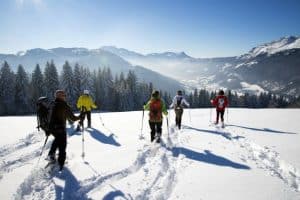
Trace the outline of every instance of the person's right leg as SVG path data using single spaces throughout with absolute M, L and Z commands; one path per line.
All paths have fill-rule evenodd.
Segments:
M 221 117 L 221 121 L 224 122 L 224 112 L 226 111 L 222 110 L 224 111 L 220 111 L 221 116 L 219 117 Z
M 216 124 L 218 124 L 219 119 L 220 111 L 217 110 L 216 113 L 217 111 L 216 120 Z
M 55 157 L 56 149 L 58 148 L 58 144 L 57 137 L 55 137 L 52 143 L 50 150 L 49 149 L 48 157 L 50 161 L 55 161 Z
M 183 112 L 183 109 L 180 110 L 178 116 L 179 114 L 178 124 L 178 128 L 181 129 L 181 125 Z
M 161 129 L 162 125 L 162 122 L 157 122 L 156 124 L 156 128 L 157 136 L 156 134 L 157 140 L 158 144 L 160 141 L 161 136 L 162 132 L 162 127 Z
M 88 114 L 85 112 L 81 112 L 81 114 L 83 117 L 83 118 L 79 120 L 79 122 L 77 126 L 77 129 L 75 130 L 80 131 L 80 126 L 82 126 L 84 122 L 85 118 L 85 116 Z
M 179 109 L 175 109 L 176 121 L 176 125 L 179 129 L 180 123 L 180 110 Z
M 59 134 L 58 141 L 58 147 L 59 151 L 58 162 L 60 166 L 60 168 L 61 170 L 64 165 L 66 157 L 66 144 L 67 146 L 66 137 L 66 132 L 64 131 Z
M 87 115 L 88 127 L 91 128 L 91 111 L 87 111 L 86 114 Z
M 156 133 L 155 128 L 155 122 L 150 122 L 149 120 L 149 125 L 151 130 L 150 135 L 151 133 L 150 137 L 151 135 L 151 142 L 154 140 L 155 136 L 155 131 Z

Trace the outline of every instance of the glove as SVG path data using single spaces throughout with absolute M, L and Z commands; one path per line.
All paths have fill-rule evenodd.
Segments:
M 45 131 L 46 136 L 48 137 L 50 134 L 50 132 L 49 131 Z

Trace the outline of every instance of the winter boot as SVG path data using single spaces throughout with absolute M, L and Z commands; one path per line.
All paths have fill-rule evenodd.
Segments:
M 55 163 L 56 161 L 55 156 L 51 154 L 49 154 L 47 158 L 45 159 L 51 163 Z
M 80 130 L 80 126 L 79 123 L 76 129 L 77 132 L 81 131 Z

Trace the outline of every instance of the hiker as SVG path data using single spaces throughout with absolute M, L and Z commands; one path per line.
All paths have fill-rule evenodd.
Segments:
M 183 110 L 184 107 L 189 107 L 190 105 L 183 96 L 181 90 L 179 90 L 178 89 L 177 94 L 173 99 L 172 103 L 169 107 L 174 109 L 176 117 L 175 118 L 176 126 L 179 128 L 177 129 L 181 129 L 181 125 Z
M 53 136 L 54 136 L 54 140 L 51 146 L 50 150 L 48 154 L 48 159 L 53 162 L 56 162 L 55 155 L 57 149 L 59 150 L 58 161 L 59 166 L 61 171 L 63 168 L 66 157 L 66 147 L 67 143 L 66 138 L 67 140 L 66 129 L 66 120 L 68 119 L 72 121 L 74 121 L 81 120 L 79 119 L 83 116 L 75 116 L 66 101 L 66 95 L 64 91 L 62 90 L 57 90 L 55 93 L 55 99 L 51 112 L 51 117 L 49 123 L 49 129 L 50 129 Z
M 215 124 L 218 124 L 219 120 L 219 116 L 221 117 L 222 127 L 224 127 L 224 115 L 225 109 L 228 105 L 228 100 L 226 96 L 224 95 L 224 91 L 222 90 L 220 90 L 218 94 L 218 96 L 216 96 L 212 101 L 211 99 L 211 104 L 216 107 L 216 119 Z
M 162 118 L 163 120 L 162 112 L 165 116 L 166 115 L 168 114 L 165 103 L 164 102 L 161 98 L 159 92 L 160 91 L 155 90 L 152 94 L 150 99 L 144 107 L 144 110 L 149 110 L 149 123 L 151 131 L 151 142 L 153 142 L 156 137 L 156 142 L 159 143 L 162 132 Z
M 93 108 L 97 108 L 97 107 L 94 102 L 92 98 L 89 94 L 89 90 L 84 90 L 83 95 L 80 96 L 77 102 L 77 107 L 80 111 L 83 117 L 80 121 L 78 125 L 76 130 L 79 131 L 80 131 L 80 126 L 82 126 L 84 122 L 85 116 L 87 116 L 88 126 L 90 129 L 91 125 L 91 109 Z

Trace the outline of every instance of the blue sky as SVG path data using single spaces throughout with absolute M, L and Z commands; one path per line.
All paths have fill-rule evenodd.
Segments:
M 206 57 L 235 56 L 245 53 L 257 45 L 291 35 L 300 36 L 300 0 L 294 0 L 76 0 L 0 0 L 0 53 L 15 53 L 19 51 L 34 48 L 77 47 L 85 47 L 91 49 L 98 48 L 105 45 L 113 45 L 144 53 L 171 51 L 177 52 L 184 51 L 188 54 L 195 57 Z

